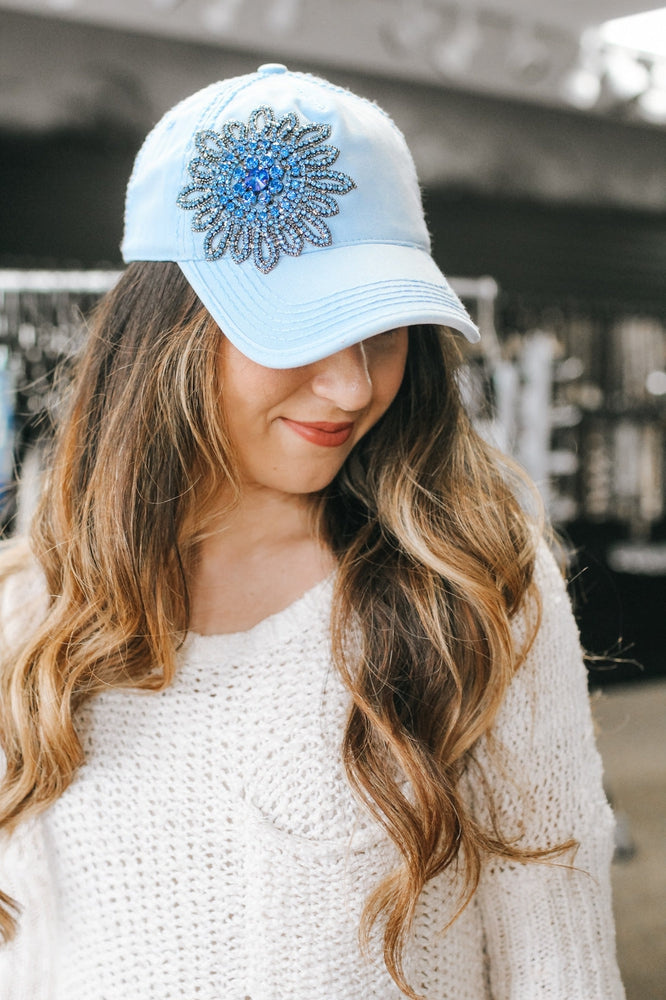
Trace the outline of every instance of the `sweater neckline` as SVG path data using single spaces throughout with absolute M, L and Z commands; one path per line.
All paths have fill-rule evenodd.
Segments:
M 226 649 L 250 642 L 255 643 L 270 642 L 283 639 L 294 632 L 306 628 L 312 623 L 318 609 L 324 608 L 324 598 L 331 595 L 336 571 L 319 581 L 283 609 L 264 618 L 246 630 L 224 633 L 203 634 L 192 631 L 188 632 L 182 651 L 188 658 L 199 653 L 208 655 L 219 649 Z

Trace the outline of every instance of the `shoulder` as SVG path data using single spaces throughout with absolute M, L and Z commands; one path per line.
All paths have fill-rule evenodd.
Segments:
M 549 651 L 556 659 L 562 643 L 572 652 L 580 653 L 579 631 L 576 623 L 563 569 L 546 540 L 540 537 L 536 547 L 533 575 L 534 590 L 526 596 L 513 622 L 514 641 L 518 652 L 533 636 L 526 662 L 533 664 Z
M 540 606 L 538 613 L 528 605 L 515 617 L 516 647 L 538 627 L 524 658 L 516 670 L 496 717 L 494 731 L 504 745 L 521 751 L 524 763 L 529 760 L 534 769 L 543 764 L 544 772 L 559 765 L 566 771 L 560 757 L 570 758 L 577 753 L 589 759 L 595 756 L 594 733 L 588 690 L 588 673 L 579 633 L 563 575 L 546 543 L 541 541 L 537 554 L 534 575 Z
M 527 600 L 512 624 L 517 652 L 527 649 L 507 690 L 496 720 L 496 729 L 509 744 L 526 739 L 531 743 L 536 733 L 547 734 L 557 727 L 562 732 L 574 725 L 591 738 L 592 727 L 589 715 L 588 676 L 578 628 L 563 574 L 546 542 L 539 541 L 533 575 L 538 600 Z
M 581 665 L 586 676 L 578 628 L 567 588 L 565 576 L 548 544 L 542 538 L 537 549 L 534 571 L 534 580 L 538 593 L 540 605 L 539 614 L 539 627 L 535 638 L 532 659 L 546 656 L 550 660 L 561 662 L 564 667 L 573 660 Z
M 534 570 L 534 576 L 535 582 L 542 596 L 553 599 L 558 603 L 563 602 L 566 606 L 570 606 L 566 588 L 566 581 L 563 569 L 558 563 L 552 549 L 545 538 L 541 537 L 537 543 Z
M 0 543 L 0 643 L 3 652 L 20 645 L 30 632 L 45 616 L 48 605 L 48 597 L 43 573 L 30 549 L 26 539 L 12 540 Z

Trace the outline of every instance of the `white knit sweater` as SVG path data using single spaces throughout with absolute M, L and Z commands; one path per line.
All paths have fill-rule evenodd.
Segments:
M 366 961 L 359 952 L 356 933 L 365 898 L 394 858 L 392 849 L 352 796 L 339 757 L 348 697 L 329 660 L 330 579 L 315 587 L 289 607 L 242 634 L 188 637 L 173 686 L 160 694 L 110 690 L 85 705 L 78 718 L 87 760 L 64 795 L 38 820 L 24 823 L 4 848 L 0 885 L 24 906 L 19 936 L 0 952 L 1 1000 L 396 1000 L 400 995 L 376 951 Z M 561 577 L 544 549 L 536 567 L 544 605 L 543 624 L 527 661 L 515 676 L 495 728 L 505 752 L 501 761 L 482 742 L 477 754 L 491 782 L 507 831 L 523 829 L 527 844 L 556 843 L 573 836 L 581 842 L 575 870 L 539 864 L 494 863 L 487 868 L 473 900 L 445 935 L 440 932 L 455 907 L 455 879 L 447 872 L 428 885 L 420 901 L 407 962 L 408 980 L 430 1000 L 613 1000 L 624 996 L 615 963 L 609 880 L 613 820 L 603 792 L 577 632 Z M 4 593 L 4 621 L 16 628 L 28 605 L 9 589 Z M 471 773 L 465 787 L 471 803 L 479 790 Z

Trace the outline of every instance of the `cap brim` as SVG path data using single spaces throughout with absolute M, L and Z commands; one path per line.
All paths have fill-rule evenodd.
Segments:
M 215 261 L 178 261 L 182 272 L 223 332 L 242 353 L 259 364 L 274 368 L 286 368 L 309 364 L 378 333 L 400 326 L 427 323 L 449 326 L 463 334 L 471 342 L 479 341 L 479 330 L 427 251 L 414 246 L 361 244 L 304 253 L 297 258 L 281 257 L 273 271 L 263 275 L 250 260 L 240 264 L 225 256 Z

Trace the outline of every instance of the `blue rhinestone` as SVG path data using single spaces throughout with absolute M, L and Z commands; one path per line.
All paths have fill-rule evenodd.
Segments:
M 283 185 L 278 181 L 271 181 L 269 185 L 269 189 L 271 193 L 276 194 L 280 194 L 283 190 Z
M 273 167 L 275 161 L 273 157 L 268 155 L 266 155 L 261 158 L 261 166 L 265 168 L 269 168 Z
M 241 195 L 245 192 L 246 189 L 244 184 L 240 182 L 233 185 L 233 189 L 234 193 Z
M 271 200 L 271 195 L 269 191 L 265 190 L 258 194 L 258 201 L 262 203 L 269 203 Z
M 244 144 L 240 143 L 236 146 L 236 151 L 239 155 L 244 156 L 246 152 L 246 147 Z
M 256 197 L 254 193 L 250 190 L 246 190 L 243 195 L 243 200 L 246 204 L 251 205 L 256 202 Z
M 244 208 L 240 206 L 239 206 L 235 209 L 234 213 L 236 217 L 240 219 L 244 218 L 245 214 L 246 214 Z
M 268 216 L 268 209 L 265 207 L 260 207 L 257 211 L 257 215 L 260 219 L 265 220 Z
M 279 153 L 280 158 L 285 159 L 289 156 L 291 151 L 290 148 L 285 146 L 280 148 Z
M 291 180 L 288 186 L 292 189 L 300 189 L 301 185 L 299 180 Z
M 269 185 L 269 176 L 266 170 L 251 170 L 244 176 L 244 183 L 246 187 L 257 193 L 262 191 Z
M 269 210 L 272 216 L 277 217 L 279 214 L 279 208 L 277 205 L 273 204 L 269 207 Z
M 291 173 L 294 176 L 300 176 L 301 172 L 301 170 L 300 166 L 296 164 L 290 167 Z
M 255 170 L 259 167 L 259 162 L 257 158 L 253 156 L 249 156 L 246 160 L 246 167 L 250 170 Z
M 278 180 L 283 177 L 285 172 L 283 168 L 279 166 L 275 166 L 270 169 L 270 177 Z

